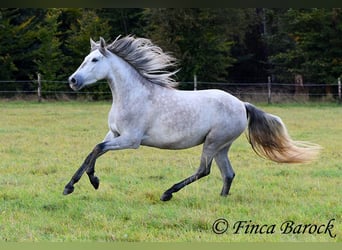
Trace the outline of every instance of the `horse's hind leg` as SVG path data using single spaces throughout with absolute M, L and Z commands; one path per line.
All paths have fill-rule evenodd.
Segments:
M 177 192 L 184 187 L 201 178 L 210 174 L 211 165 L 212 163 L 213 157 L 215 153 L 215 150 L 210 150 L 205 144 L 202 153 L 200 166 L 196 172 L 196 173 L 180 182 L 175 184 L 170 188 L 164 192 L 161 198 L 162 201 L 167 201 L 171 199 L 173 193 Z
M 201 164 L 196 173 L 180 182 L 175 184 L 170 188 L 164 192 L 161 198 L 162 201 L 167 201 L 171 199 L 172 198 L 172 194 L 179 191 L 179 190 L 197 180 L 205 176 L 209 175 L 212 161 L 212 158 L 208 160 L 204 160 L 206 163 Z
M 231 185 L 235 176 L 235 174 L 230 163 L 229 159 L 227 154 L 231 145 L 228 146 L 224 148 L 215 155 L 215 160 L 220 170 L 222 176 L 223 182 L 223 187 L 221 193 L 222 196 L 227 196 L 231 187 Z

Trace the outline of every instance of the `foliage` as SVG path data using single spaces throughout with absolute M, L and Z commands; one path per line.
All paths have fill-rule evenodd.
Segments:
M 118 35 L 135 35 L 140 37 L 145 35 L 144 30 L 145 32 L 145 26 L 143 14 L 144 13 L 143 9 L 135 8 L 124 8 L 114 9 L 107 8 L 101 9 L 96 10 L 97 15 L 103 20 L 107 20 L 109 28 L 108 32 L 110 35 L 110 40 L 114 40 Z
M 53 83 L 43 86 L 45 90 L 68 90 L 67 78 L 76 68 L 89 50 L 89 38 L 96 40 L 101 36 L 110 42 L 120 35 L 130 34 L 150 38 L 164 50 L 173 53 L 179 61 L 178 81 L 192 81 L 194 73 L 199 81 L 250 82 L 264 82 L 270 74 L 277 82 L 293 82 L 294 74 L 303 74 L 304 82 L 325 83 L 333 83 L 342 73 L 342 10 L 338 8 L 285 9 L 259 8 L 206 8 L 162 9 L 155 8 L 109 9 L 76 9 L 64 8 L 42 9 L 10 9 L 2 8 L 0 12 L 0 80 L 34 80 L 38 72 L 42 74 L 43 79 L 65 81 L 65 84 Z M 94 86 L 93 90 L 107 92 L 106 87 Z M 107 98 L 101 94 L 94 98 Z M 29 84 L 23 87 L 29 89 L 33 87 Z
M 292 75 L 297 74 L 302 74 L 307 82 L 324 83 L 333 83 L 341 75 L 342 69 L 342 42 L 341 38 L 342 32 L 342 9 L 321 9 L 313 8 L 311 9 L 290 9 L 285 12 L 281 18 L 283 23 L 282 29 L 282 33 L 288 42 L 288 46 L 283 46 L 279 52 L 273 55 L 272 60 L 276 65 L 276 67 Z
M 265 82 L 269 73 L 268 57 L 267 59 L 268 54 L 263 32 L 264 27 L 263 22 L 263 15 L 264 11 L 259 9 L 248 9 L 250 10 L 245 10 L 244 15 L 239 22 L 240 25 L 236 25 L 234 26 L 239 28 L 240 32 L 240 36 L 234 36 L 236 41 L 232 49 L 232 55 L 236 60 L 233 66 L 229 68 L 228 80 L 232 82 Z M 241 24 L 245 22 L 244 26 L 241 25 Z M 242 31 L 246 32 L 243 35 Z
M 176 57 L 179 58 L 181 71 L 179 77 L 181 81 L 187 81 L 192 80 L 192 77 L 195 73 L 201 81 L 226 81 L 228 74 L 228 68 L 231 67 L 236 60 L 231 55 L 231 48 L 235 42 L 234 38 L 238 39 L 244 36 L 244 29 L 246 29 L 246 17 L 248 10 L 234 9 L 148 9 L 146 12 L 149 28 L 148 33 L 150 37 L 166 49 L 175 53 Z
M 107 21 L 102 20 L 96 13 L 94 10 L 83 10 L 79 9 L 77 17 L 73 22 L 71 22 L 68 30 L 67 31 L 67 37 L 64 42 L 65 42 L 65 50 L 70 52 L 66 54 L 65 59 L 68 63 L 74 66 L 72 68 L 68 67 L 68 72 L 64 73 L 68 76 L 64 78 L 66 79 L 74 72 L 81 63 L 84 58 L 90 51 L 90 38 L 91 38 L 97 41 L 101 35 L 105 39 L 109 39 L 110 35 L 108 32 L 110 28 Z M 92 90 L 97 92 L 106 91 L 109 87 L 105 84 L 98 84 L 100 85 L 93 86 Z M 99 98 L 95 94 L 94 99 Z M 108 97 L 107 95 L 102 97 Z

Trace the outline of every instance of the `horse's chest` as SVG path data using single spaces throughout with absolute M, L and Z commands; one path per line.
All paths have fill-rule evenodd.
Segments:
M 116 110 L 115 108 L 112 108 L 109 114 L 108 119 L 108 124 L 111 131 L 116 133 L 121 134 L 121 129 L 119 128 L 123 126 L 120 126 L 120 120 L 121 122 L 120 116 Z
M 112 132 L 117 132 L 115 133 L 121 134 L 125 131 L 123 130 L 127 130 L 131 129 L 133 123 L 134 125 L 135 123 L 134 116 L 130 113 L 132 112 L 125 112 L 125 110 L 121 110 L 116 108 L 112 108 L 111 112 L 109 113 L 108 122 L 109 127 Z

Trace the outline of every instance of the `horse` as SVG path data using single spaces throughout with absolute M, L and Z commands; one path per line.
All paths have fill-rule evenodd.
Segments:
M 193 175 L 173 185 L 163 193 L 160 199 L 164 201 L 170 200 L 174 193 L 210 173 L 212 161 L 215 160 L 222 176 L 223 184 L 221 195 L 228 196 L 235 174 L 228 156 L 228 152 L 233 142 L 245 131 L 252 148 L 259 156 L 281 163 L 305 163 L 314 160 L 319 154 L 320 146 L 312 143 L 295 141 L 291 139 L 283 122 L 279 117 L 265 112 L 251 104 L 240 100 L 227 92 L 215 89 L 192 91 L 180 90 L 176 88 L 177 84 L 174 77 L 178 70 L 172 71 L 168 69 L 176 65 L 177 61 L 171 54 L 166 52 L 146 38 L 139 38 L 130 35 L 123 37 L 119 36 L 108 46 L 102 36 L 97 43 L 90 39 L 91 50 L 77 70 L 68 79 L 71 88 L 77 91 L 100 80 L 106 79 L 112 92 L 112 104 L 108 118 L 109 131 L 104 138 L 102 142 L 96 145 L 64 188 L 64 196 L 74 192 L 74 184 L 78 182 L 82 175 L 86 172 L 92 185 L 95 189 L 99 189 L 99 179 L 95 174 L 95 165 L 97 158 L 111 150 L 136 149 L 141 145 L 164 149 L 180 150 L 203 144 L 199 167 Z

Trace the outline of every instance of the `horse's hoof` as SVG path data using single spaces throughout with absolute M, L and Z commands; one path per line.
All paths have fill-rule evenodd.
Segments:
M 91 183 L 95 189 L 98 189 L 99 185 L 99 178 L 97 176 L 93 176 L 90 180 Z
M 68 185 L 70 184 L 66 185 L 64 190 L 63 195 L 67 195 L 72 193 L 74 190 L 74 186 L 72 185 Z
M 160 199 L 162 201 L 168 201 L 173 197 L 172 194 L 173 193 L 164 193 Z
M 228 196 L 228 192 L 222 192 L 220 193 L 221 197 L 227 197 Z

